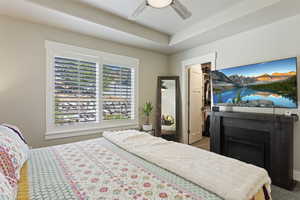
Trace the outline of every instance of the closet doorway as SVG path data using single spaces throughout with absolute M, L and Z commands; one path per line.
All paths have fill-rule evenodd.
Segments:
M 188 143 L 203 149 L 209 150 L 210 143 L 209 142 L 209 118 L 208 113 L 211 109 L 211 82 L 210 78 L 211 64 L 209 61 L 209 63 L 199 64 L 193 65 L 188 68 L 188 101 L 187 99 L 188 105 Z
M 209 91 L 210 90 L 211 82 L 209 81 L 210 77 L 210 71 L 215 70 L 216 66 L 216 62 L 217 56 L 216 52 L 215 52 L 201 56 L 182 61 L 181 76 L 181 86 L 182 102 L 181 125 L 180 129 L 181 131 L 180 138 L 183 143 L 188 144 L 209 150 L 210 143 L 209 132 L 209 124 L 208 113 L 211 108 L 210 104 L 210 100 L 211 95 Z M 189 77 L 193 71 L 188 71 L 195 66 L 197 68 L 196 72 L 199 74 L 192 74 L 195 79 L 201 75 L 202 80 L 198 80 L 194 81 L 189 79 Z M 191 88 L 195 94 L 191 94 L 189 86 L 193 84 L 193 88 Z M 194 82 L 197 84 L 199 81 L 201 86 L 194 86 Z M 190 112 L 196 110 L 192 108 L 194 107 L 198 108 L 196 112 Z M 198 96 L 201 96 L 201 99 L 197 102 Z M 194 105 L 193 101 L 197 101 Z M 191 132 L 195 132 L 191 134 Z

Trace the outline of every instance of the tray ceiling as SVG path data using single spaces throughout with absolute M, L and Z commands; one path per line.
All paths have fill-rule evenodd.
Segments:
M 193 13 L 192 17 L 185 21 L 180 18 L 171 8 L 157 9 L 147 8 L 134 22 L 128 19 L 133 12 L 142 0 L 0 0 L 0 15 L 10 16 L 37 23 L 44 24 L 100 38 L 156 51 L 167 54 L 171 54 L 186 49 L 191 48 L 224 38 L 238 33 L 252 29 L 289 17 L 300 14 L 300 0 L 180 0 Z
M 224 10 L 233 5 L 241 2 L 241 0 L 180 0 L 192 13 L 192 17 L 187 20 L 183 20 L 176 14 L 174 10 L 169 7 L 161 9 L 147 8 L 141 15 L 136 18 L 136 22 L 138 23 L 165 33 L 172 35 L 192 25 Z M 79 0 L 75 0 L 97 8 L 102 9 L 117 15 L 125 18 L 129 18 L 136 8 L 141 4 L 143 0 Z

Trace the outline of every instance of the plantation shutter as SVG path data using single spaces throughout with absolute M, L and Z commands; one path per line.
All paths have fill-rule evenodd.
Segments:
M 103 68 L 102 78 L 103 82 L 103 90 L 102 94 L 103 110 L 103 120 L 119 120 L 134 119 L 134 104 L 133 100 L 134 90 L 134 71 L 132 68 L 108 65 L 104 65 Z
M 98 76 L 96 63 L 77 59 L 73 59 L 61 57 L 54 57 L 54 62 L 55 78 L 54 82 L 55 86 L 55 95 L 54 101 L 55 108 L 54 119 L 56 125 L 65 125 L 83 123 L 97 122 L 98 120 L 97 114 L 98 109 L 97 96 L 97 80 Z

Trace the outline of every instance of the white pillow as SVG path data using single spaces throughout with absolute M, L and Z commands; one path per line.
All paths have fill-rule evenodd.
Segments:
M 14 132 L 11 133 L 13 133 L 19 137 L 26 145 L 27 143 L 27 142 L 21 131 L 17 126 L 5 123 L 1 124 L 1 126 L 3 126 L 7 128 L 8 128 Z

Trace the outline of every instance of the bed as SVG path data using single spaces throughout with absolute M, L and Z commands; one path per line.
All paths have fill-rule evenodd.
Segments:
M 148 161 L 136 154 L 128 151 L 123 147 L 106 138 L 99 138 L 91 140 L 68 144 L 44 148 L 34 149 L 30 150 L 28 160 L 25 161 L 20 171 L 20 177 L 18 183 L 18 190 L 16 199 L 21 200 L 34 199 L 32 200 L 71 199 L 94 200 L 125 200 L 129 199 L 146 200 L 160 200 L 164 199 L 177 200 L 220 200 L 225 199 L 212 192 L 152 162 Z M 270 196 L 265 186 L 261 188 L 250 200 L 269 200 Z
M 25 165 L 25 169 L 20 182 L 26 182 L 19 189 L 19 194 L 18 199 L 103 199 L 179 199 L 192 199 L 215 200 L 221 200 L 221 198 L 175 175 L 122 149 L 103 138 L 88 141 L 32 150 L 30 157 Z

